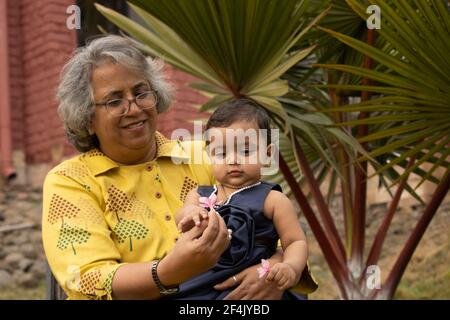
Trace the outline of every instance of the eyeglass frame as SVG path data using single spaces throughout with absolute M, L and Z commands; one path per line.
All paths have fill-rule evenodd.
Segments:
M 95 106 L 105 106 L 106 109 L 108 113 L 115 117 L 118 117 L 126 115 L 130 111 L 131 107 L 131 103 L 134 102 L 138 108 L 142 110 L 146 110 L 151 109 L 158 105 L 158 101 L 157 90 L 149 90 L 144 92 L 143 92 L 135 96 L 131 99 L 124 98 L 112 99 L 108 101 L 101 103 L 94 103 Z M 111 101 L 115 101 L 117 100 L 125 100 L 128 102 L 128 106 L 123 114 L 117 115 L 112 114 L 107 106 Z M 144 108 L 143 108 L 138 104 L 136 99 L 140 96 L 144 94 L 149 94 L 147 93 L 151 93 L 154 95 L 155 99 L 155 103 L 152 107 Z

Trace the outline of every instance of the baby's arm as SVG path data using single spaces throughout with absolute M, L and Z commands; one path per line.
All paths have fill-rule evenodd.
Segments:
M 208 215 L 207 210 L 199 206 L 199 200 L 200 196 L 197 192 L 197 188 L 193 188 L 187 195 L 183 207 L 177 212 L 176 217 L 176 221 L 178 228 L 181 232 L 185 232 L 189 230 L 196 225 L 200 226 L 202 220 L 207 219 Z
M 272 220 L 277 231 L 280 237 L 282 247 L 284 251 L 283 256 L 283 261 L 272 266 L 269 273 L 266 278 L 266 281 L 277 281 L 279 290 L 285 290 L 290 288 L 299 282 L 302 272 L 306 265 L 307 255 L 307 245 L 305 236 L 299 222 L 294 208 L 290 200 L 283 193 L 276 191 L 271 191 L 267 197 L 264 206 L 265 215 Z

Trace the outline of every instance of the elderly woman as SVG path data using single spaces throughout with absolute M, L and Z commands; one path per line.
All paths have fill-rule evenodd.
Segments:
M 175 212 L 180 209 L 188 192 L 197 185 L 210 185 L 214 183 L 208 162 L 197 164 L 190 161 L 193 142 L 170 141 L 156 131 L 157 115 L 168 107 L 170 101 L 168 88 L 162 77 L 161 66 L 154 61 L 148 60 L 126 40 L 117 36 L 107 36 L 93 41 L 85 47 L 79 49 L 64 68 L 58 90 L 59 110 L 69 140 L 82 154 L 60 164 L 49 172 L 44 183 L 44 192 L 42 230 L 44 247 L 51 270 L 70 299 L 155 299 L 175 293 L 180 283 L 213 267 L 230 242 L 226 226 L 219 215 L 211 215 L 209 221 L 183 234 L 178 232 L 174 219 Z M 236 287 L 227 298 L 279 299 L 282 293 L 272 285 L 259 281 L 255 265 L 230 278 L 220 285 L 221 289 Z M 275 262 L 282 258 L 279 253 L 270 258 Z M 192 205 L 185 210 L 205 210 Z

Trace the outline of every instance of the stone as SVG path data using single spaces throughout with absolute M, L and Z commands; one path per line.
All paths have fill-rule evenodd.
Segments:
M 41 202 L 42 200 L 42 194 L 40 193 L 31 193 L 29 196 L 29 198 L 33 201 L 37 202 Z
M 4 261 L 6 265 L 12 268 L 18 268 L 19 266 L 20 261 L 24 259 L 24 257 L 21 253 L 17 252 L 14 252 L 9 254 L 5 257 Z
M 36 259 L 38 255 L 37 248 L 36 250 L 36 245 L 34 245 L 30 243 L 25 243 L 20 246 L 20 252 L 27 258 L 32 259 Z
M 21 233 L 16 234 L 15 241 L 14 241 L 16 245 L 19 245 L 24 244 L 29 242 L 27 234 L 23 231 L 19 232 Z
M 14 284 L 14 280 L 12 276 L 8 271 L 4 270 L 0 270 L 0 288 L 3 288 L 10 287 Z
M 29 273 L 32 273 L 35 277 L 39 279 L 43 279 L 46 277 L 47 273 L 47 267 L 45 262 L 40 260 L 36 260 L 38 261 L 35 261 L 29 270 Z
M 25 273 L 21 271 L 14 273 L 14 278 L 16 283 L 20 286 L 26 288 L 31 288 L 36 287 L 39 283 L 39 279 L 35 277 L 32 273 Z
M 21 260 L 18 265 L 19 269 L 25 272 L 28 272 L 32 265 L 33 265 L 33 261 L 29 259 L 25 258 Z
M 12 225 L 21 223 L 25 222 L 22 220 L 24 220 L 23 218 L 17 210 L 12 210 L 8 209 L 4 211 L 5 224 Z
M 42 219 L 41 212 L 43 210 L 39 209 L 40 210 L 33 209 L 31 209 L 24 212 L 25 218 L 28 221 L 33 222 L 36 224 L 40 224 Z
M 41 232 L 37 230 L 34 230 L 29 236 L 29 241 L 32 243 L 40 243 L 41 245 L 42 241 Z
M 4 192 L 0 191 L 0 203 L 4 203 L 6 200 L 6 194 Z
M 17 200 L 22 201 L 27 200 L 28 198 L 28 193 L 26 192 L 18 192 L 16 196 Z
M 14 245 L 4 245 L 2 249 L 5 254 L 5 256 L 6 256 L 11 253 L 18 252 L 20 252 L 19 247 L 17 245 L 13 244 Z

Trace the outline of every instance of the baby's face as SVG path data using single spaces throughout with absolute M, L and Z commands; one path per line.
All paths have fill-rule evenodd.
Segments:
M 241 121 L 224 128 L 213 128 L 209 129 L 209 142 L 208 149 L 212 164 L 212 172 L 217 181 L 222 184 L 232 187 L 238 188 L 258 182 L 261 176 L 261 169 L 268 157 L 268 149 L 266 145 L 265 133 L 261 132 L 255 123 L 245 121 Z

